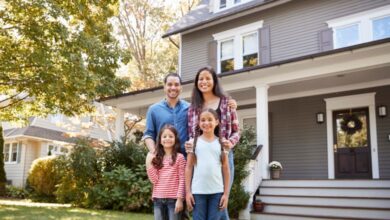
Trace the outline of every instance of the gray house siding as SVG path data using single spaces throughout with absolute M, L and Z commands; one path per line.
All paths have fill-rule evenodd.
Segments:
M 271 38 L 271 62 L 279 61 L 287 59 L 320 52 L 318 36 L 319 31 L 327 28 L 326 21 L 337 18 L 390 4 L 390 1 L 386 0 L 331 1 L 315 0 L 299 0 L 243 17 L 194 32 L 182 35 L 182 61 L 181 66 L 183 80 L 191 80 L 199 68 L 207 64 L 207 46 L 209 42 L 213 40 L 212 35 L 224 31 L 261 20 L 264 20 L 264 26 L 269 25 Z
M 269 110 L 271 114 L 270 124 L 270 141 L 271 145 L 270 160 L 280 161 L 284 167 L 282 179 L 328 179 L 327 144 L 327 131 L 326 123 L 320 124 L 316 124 L 315 114 L 318 112 L 326 112 L 326 105 L 323 99 L 334 97 L 373 92 L 376 92 L 376 105 L 384 104 L 390 107 L 390 100 L 387 98 L 390 93 L 390 86 L 344 92 L 301 98 L 271 102 L 269 104 Z M 380 173 L 380 178 L 390 178 L 390 143 L 387 138 L 390 130 L 390 115 L 384 118 L 377 118 L 378 146 Z

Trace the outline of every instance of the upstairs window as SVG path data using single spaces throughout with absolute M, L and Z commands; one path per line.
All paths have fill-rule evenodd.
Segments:
M 340 18 L 335 19 L 327 22 L 329 27 L 333 29 L 333 43 L 335 48 L 340 48 L 354 45 L 371 41 L 376 40 L 382 39 L 390 37 L 390 6 L 386 6 L 348 16 Z
M 215 4 L 214 8 L 214 12 L 217 12 L 234 7 L 247 2 L 254 1 L 252 0 L 214 0 L 216 4 Z
M 218 56 L 217 65 L 217 72 L 222 73 L 235 70 L 257 65 L 259 64 L 259 41 L 258 32 L 261 27 L 262 29 L 262 21 L 261 21 L 250 24 L 244 26 L 219 33 L 212 35 L 217 42 L 217 58 Z

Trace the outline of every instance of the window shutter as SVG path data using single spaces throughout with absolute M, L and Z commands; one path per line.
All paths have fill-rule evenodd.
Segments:
M 17 163 L 20 163 L 21 159 L 22 146 L 22 142 L 18 142 L 17 155 Z
M 218 58 L 217 56 L 218 52 L 217 50 L 218 46 L 218 42 L 216 41 L 212 41 L 208 43 L 208 65 L 212 67 L 216 72 L 217 70 L 217 62 Z
M 271 62 L 271 54 L 270 35 L 270 26 L 266 26 L 262 28 L 261 27 L 258 31 L 259 43 L 259 47 L 260 63 L 258 64 L 267 64 Z
M 332 28 L 329 28 L 319 31 L 319 45 L 320 51 L 325 51 L 332 50 L 333 48 L 333 32 Z

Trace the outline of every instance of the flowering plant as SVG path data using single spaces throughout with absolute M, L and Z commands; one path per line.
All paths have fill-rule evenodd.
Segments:
M 283 168 L 280 162 L 276 161 L 273 161 L 269 163 L 269 167 L 271 170 L 282 169 L 283 169 Z

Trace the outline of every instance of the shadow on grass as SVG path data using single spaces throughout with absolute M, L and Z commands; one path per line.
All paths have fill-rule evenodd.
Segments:
M 148 214 L 130 213 L 115 211 L 108 211 L 94 210 L 74 208 L 46 207 L 36 207 L 16 206 L 0 205 L 0 219 L 10 220 L 31 219 L 44 220 L 55 219 L 72 220 L 85 219 L 100 220 L 105 219 L 122 220 L 152 220 L 154 215 Z

